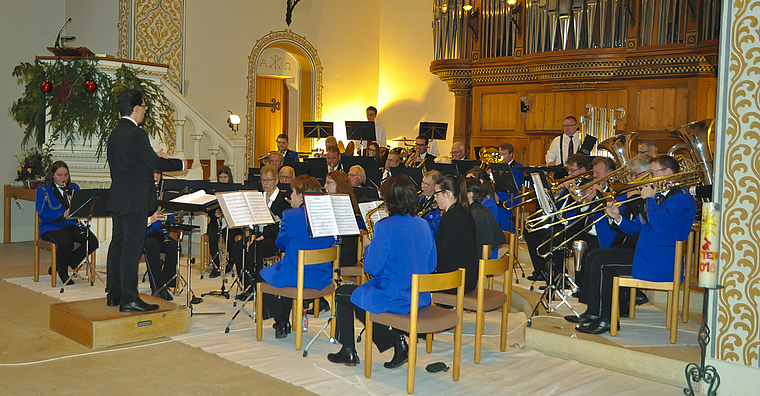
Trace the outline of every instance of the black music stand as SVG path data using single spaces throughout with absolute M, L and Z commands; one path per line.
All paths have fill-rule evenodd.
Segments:
M 401 166 L 397 167 L 391 168 L 390 167 L 391 175 L 404 174 L 408 176 L 418 188 L 420 188 L 423 176 L 423 172 L 421 168 L 413 167 L 408 167 Z
M 348 140 L 367 141 L 376 141 L 376 130 L 374 121 L 345 121 L 346 132 Z M 363 144 L 359 155 L 364 156 Z
M 341 158 L 341 159 L 347 174 L 351 166 L 358 165 L 364 169 L 367 179 L 367 184 L 372 185 L 377 189 L 381 183 L 382 174 L 380 173 L 378 164 L 373 157 L 361 156 L 346 156 Z
M 456 175 L 457 173 L 457 169 L 456 165 L 452 164 L 440 163 L 431 163 L 425 165 L 428 171 L 432 170 L 436 170 L 440 172 L 444 176 L 451 174 Z
M 505 163 L 491 163 L 490 167 L 494 181 L 495 190 L 498 192 L 504 192 L 512 194 L 519 194 L 519 188 L 517 185 L 510 165 Z
M 447 132 L 447 123 L 435 122 L 420 122 L 419 127 L 419 135 L 427 137 L 430 140 L 446 140 Z
M 179 196 L 189 194 L 201 190 L 209 191 L 210 187 L 210 182 L 207 180 L 189 180 L 177 179 L 163 178 L 161 184 L 161 198 L 167 201 L 171 200 Z
M 477 168 L 480 166 L 480 161 L 472 160 L 452 160 L 452 164 L 456 166 L 457 172 L 458 174 L 463 175 L 467 173 L 470 169 Z
M 111 217 L 106 208 L 109 193 L 109 189 L 81 189 L 72 191 L 69 214 L 67 219 L 80 219 L 84 222 L 86 235 L 85 244 L 85 250 L 86 254 L 84 259 L 75 270 L 76 274 L 84 264 L 86 268 L 87 278 L 90 282 L 90 286 L 94 286 L 94 278 L 91 276 L 97 276 L 103 283 L 103 280 L 96 271 L 95 266 L 90 260 L 89 243 L 90 225 L 92 217 Z M 63 293 L 66 285 L 71 278 L 70 274 L 68 278 L 63 283 L 60 292 Z M 51 275 L 56 277 L 56 274 Z
M 333 122 L 317 121 L 304 121 L 302 125 L 303 125 L 303 137 L 311 139 L 317 139 L 317 146 L 320 139 L 329 137 L 334 135 L 334 129 Z
M 357 202 L 367 202 L 376 200 L 380 199 L 378 189 L 373 187 L 353 187 L 354 192 Z
M 321 181 L 324 181 L 328 172 L 327 171 L 327 165 L 326 158 L 309 158 L 304 161 L 308 169 L 308 174 L 312 176 Z

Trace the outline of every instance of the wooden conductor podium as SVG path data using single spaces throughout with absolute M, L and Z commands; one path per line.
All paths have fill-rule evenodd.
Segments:
M 55 331 L 87 346 L 94 349 L 187 333 L 190 327 L 190 309 L 182 305 L 178 305 L 150 295 L 141 294 L 140 298 L 149 304 L 157 304 L 161 307 L 156 311 L 142 312 L 131 312 L 123 313 L 119 311 L 119 307 L 108 307 L 105 298 L 67 302 L 52 304 L 50 308 L 50 328 Z

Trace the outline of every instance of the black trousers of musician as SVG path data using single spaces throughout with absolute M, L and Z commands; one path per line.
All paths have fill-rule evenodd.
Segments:
M 145 240 L 143 249 L 146 261 L 150 281 L 151 291 L 154 293 L 176 275 L 176 269 L 178 250 L 178 244 L 176 240 L 161 232 L 154 230 L 147 234 Z M 165 255 L 163 263 L 160 258 L 162 252 Z
M 236 240 L 238 236 L 242 237 L 243 233 L 241 229 L 233 229 L 225 228 L 219 229 L 219 224 L 216 219 L 212 219 L 208 224 L 207 228 L 207 232 L 209 243 L 209 252 L 211 258 L 218 267 L 220 265 L 219 248 L 219 241 L 220 237 L 226 242 L 228 247 L 227 252 L 230 252 L 230 248 Z M 234 257 L 230 257 L 231 260 L 234 260 Z M 228 262 L 228 266 L 232 264 Z
M 533 266 L 535 274 L 542 273 L 548 273 L 547 264 L 548 259 L 543 258 L 539 255 L 546 253 L 563 243 L 567 238 L 572 236 L 579 232 L 582 228 L 584 224 L 578 224 L 568 228 L 562 233 L 554 238 L 553 243 L 547 243 L 539 249 L 538 248 L 543 242 L 549 240 L 553 235 L 562 230 L 564 226 L 557 226 L 547 229 L 524 233 L 524 235 Z M 553 272 L 555 275 L 565 270 L 565 249 L 560 249 L 551 254 L 551 258 L 553 265 Z M 598 238 L 587 233 L 582 233 L 573 240 L 586 240 L 589 250 L 599 248 Z M 572 242 L 569 242 L 564 246 L 570 249 Z
M 69 278 L 68 271 L 69 268 L 75 269 L 80 264 L 87 254 L 91 253 L 97 249 L 99 245 L 97 237 L 91 232 L 85 230 L 77 226 L 70 224 L 59 230 L 49 231 L 42 234 L 41 238 L 56 244 L 56 254 L 57 270 L 59 278 L 65 283 Z M 89 238 L 89 251 L 85 252 L 86 244 Z M 75 242 L 80 245 L 75 249 Z
M 613 277 L 623 275 L 630 275 L 631 273 L 634 252 L 634 248 L 610 248 L 608 249 L 597 249 L 590 253 L 584 278 L 584 283 L 578 300 L 587 304 L 587 313 L 599 316 L 609 320 L 611 315 Z
M 279 250 L 275 245 L 275 240 L 271 238 L 264 238 L 256 242 L 256 247 L 252 243 L 245 251 L 245 260 L 243 260 L 244 244 L 245 238 L 233 243 L 231 250 L 233 260 L 237 268 L 238 276 L 242 279 L 244 287 L 248 287 L 252 281 L 257 282 L 261 281 L 259 273 L 263 266 L 264 258 L 279 254 Z
M 350 300 L 351 295 L 358 285 L 346 285 L 339 286 L 336 292 L 336 338 L 343 346 L 355 349 L 354 322 L 354 315 L 364 324 L 366 319 L 366 311 L 353 304 Z M 401 340 L 401 333 L 395 329 L 389 327 L 378 323 L 373 323 L 373 341 L 381 353 L 390 348 Z
M 339 267 L 356 266 L 357 262 L 357 256 L 358 244 L 359 236 L 342 236 L 340 243 L 340 254 Z
M 109 248 L 107 263 L 107 296 L 109 300 L 119 299 L 122 306 L 138 300 L 138 277 L 139 259 L 142 254 L 146 233 L 146 220 L 150 214 L 142 211 L 134 212 L 112 212 L 112 238 Z

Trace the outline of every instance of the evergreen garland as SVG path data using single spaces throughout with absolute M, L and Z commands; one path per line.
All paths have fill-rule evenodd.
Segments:
M 32 143 L 40 149 L 45 143 L 46 118 L 51 132 L 51 140 L 63 139 L 65 148 L 79 140 L 84 144 L 95 141 L 97 145 L 97 155 L 99 159 L 106 148 L 110 133 L 120 118 L 117 102 L 118 95 L 125 89 L 137 89 L 143 92 L 144 100 L 149 107 L 143 127 L 150 136 L 165 140 L 171 136 L 172 125 L 171 120 L 173 111 L 160 86 L 149 80 L 138 77 L 140 71 L 124 64 L 115 72 L 115 79 L 98 69 L 96 59 L 76 59 L 70 60 L 57 60 L 53 63 L 36 60 L 34 64 L 23 62 L 15 67 L 12 74 L 25 88 L 23 95 L 14 102 L 10 110 L 11 116 L 24 130 L 22 147 Z M 86 81 L 94 81 L 96 89 L 89 93 L 85 88 Z M 43 92 L 42 85 L 50 85 L 50 93 Z

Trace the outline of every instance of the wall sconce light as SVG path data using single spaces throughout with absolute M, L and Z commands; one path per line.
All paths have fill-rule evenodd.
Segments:
M 230 127 L 233 132 L 235 136 L 241 120 L 239 116 L 234 114 L 229 110 L 227 110 L 230 114 L 227 119 L 228 126 Z
M 472 10 L 473 6 L 472 5 L 472 0 L 465 0 L 464 3 L 463 9 L 468 12 Z

